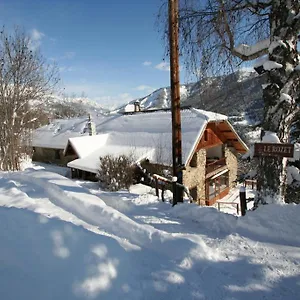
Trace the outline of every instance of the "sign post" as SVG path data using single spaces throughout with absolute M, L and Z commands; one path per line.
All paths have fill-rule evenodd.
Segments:
M 254 157 L 263 157 L 267 158 L 267 157 L 271 158 L 273 157 L 282 158 L 286 157 L 291 158 L 294 156 L 294 145 L 292 144 L 276 143 L 255 143 L 254 146 Z M 257 198 L 254 203 L 254 208 L 257 208 L 259 200 L 261 199 Z
M 257 157 L 264 156 L 277 157 L 287 157 L 292 158 L 294 154 L 294 145 L 292 144 L 271 143 L 255 143 L 254 146 L 254 156 Z

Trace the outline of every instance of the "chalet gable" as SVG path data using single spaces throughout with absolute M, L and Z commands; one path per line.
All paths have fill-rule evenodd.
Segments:
M 188 159 L 187 164 L 189 163 L 192 158 L 194 153 L 199 151 L 201 149 L 205 149 L 213 147 L 224 144 L 235 149 L 236 152 L 243 154 L 247 152 L 249 147 L 245 144 L 242 140 L 232 126 L 227 120 L 219 120 L 215 121 L 209 121 L 203 129 L 199 135 L 194 149 Z
M 202 148 L 213 147 L 221 144 L 225 144 L 230 147 L 234 148 L 238 153 L 245 153 L 248 151 L 248 147 L 245 144 L 241 139 L 230 123 L 226 120 L 220 122 L 209 122 L 206 127 L 201 136 L 199 143 L 197 147 L 197 151 Z

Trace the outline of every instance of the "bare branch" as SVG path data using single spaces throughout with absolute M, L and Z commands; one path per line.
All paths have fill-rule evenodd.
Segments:
M 40 102 L 52 92 L 59 79 L 57 69 L 55 66 L 48 65 L 37 49 L 34 51 L 30 49 L 30 39 L 21 28 L 15 28 L 14 34 L 10 35 L 3 29 L 0 34 L 0 121 L 2 126 L 0 136 L 0 169 L 11 170 L 19 169 L 20 165 L 20 159 L 26 148 L 25 142 L 33 126 L 32 120 L 38 119 L 40 115 L 39 106 L 31 104 Z

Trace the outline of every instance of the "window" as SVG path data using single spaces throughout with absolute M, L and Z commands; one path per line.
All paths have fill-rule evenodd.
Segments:
M 210 200 L 216 197 L 222 192 L 229 187 L 229 173 L 227 170 L 227 172 L 217 177 L 213 177 L 207 180 L 206 187 L 206 196 L 208 200 Z

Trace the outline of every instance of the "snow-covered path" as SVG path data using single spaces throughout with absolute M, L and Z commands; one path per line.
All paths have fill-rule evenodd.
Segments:
M 0 290 L 5 299 L 116 299 L 120 297 L 127 299 L 165 299 L 171 297 L 175 299 L 298 299 L 300 292 L 300 230 L 299 207 L 295 205 L 275 206 L 264 207 L 241 218 L 221 213 L 213 208 L 202 208 L 189 204 L 179 205 L 172 209 L 168 203 L 161 203 L 151 194 L 144 194 L 137 189 L 131 192 L 107 193 L 96 190 L 92 184 L 77 183 L 51 172 L 29 170 L 24 172 L 8 173 L 0 173 Z

